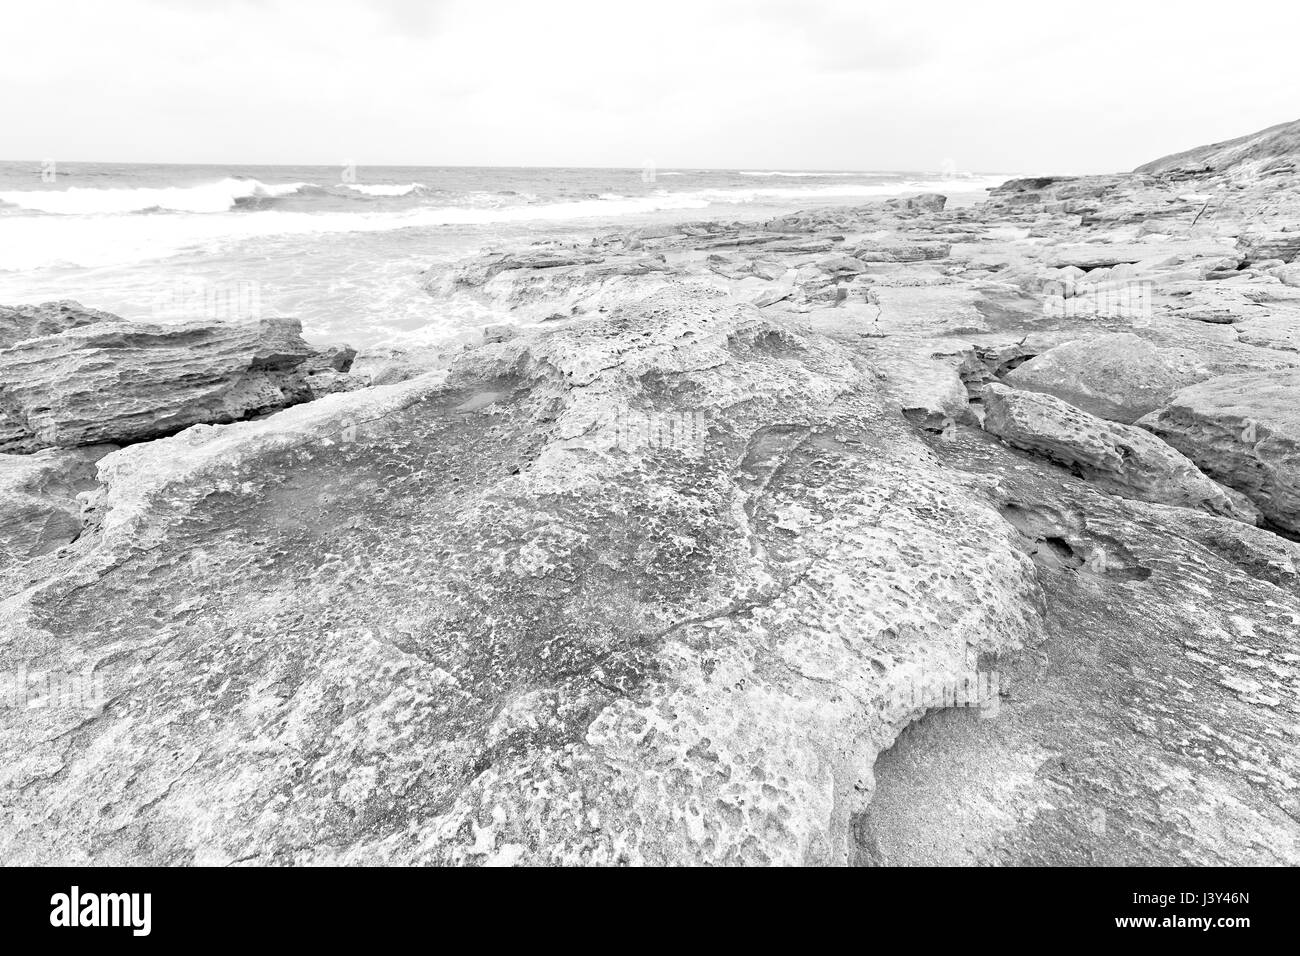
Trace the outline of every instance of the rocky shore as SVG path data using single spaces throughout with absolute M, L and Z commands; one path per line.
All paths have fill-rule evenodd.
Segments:
M 11 863 L 320 864 L 1300 864 L 1300 121 L 1109 176 L 1021 178 L 962 209 L 933 194 L 752 222 L 690 222 L 496 250 L 422 276 L 432 297 L 474 299 L 500 308 L 504 321 L 455 355 L 309 348 L 292 319 L 245 325 L 136 323 L 67 302 L 0 310 L 0 640 L 11 697 L 0 713 L 0 857 Z

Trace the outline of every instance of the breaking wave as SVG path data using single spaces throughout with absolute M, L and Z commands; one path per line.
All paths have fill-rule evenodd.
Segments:
M 219 213 L 250 205 L 254 206 L 318 186 L 310 183 L 265 184 L 255 179 L 226 178 L 216 182 L 198 185 L 154 188 L 109 188 L 73 187 L 62 190 L 20 190 L 0 192 L 0 202 L 31 211 L 63 215 L 114 214 L 159 211 L 199 213 Z

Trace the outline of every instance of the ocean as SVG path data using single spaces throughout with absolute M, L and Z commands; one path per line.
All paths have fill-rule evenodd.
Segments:
M 431 345 L 471 337 L 484 325 L 501 320 L 486 306 L 435 300 L 419 287 L 420 271 L 491 247 L 683 219 L 762 220 L 801 208 L 858 203 L 922 191 L 941 191 L 959 202 L 974 201 L 1007 176 L 897 172 L 457 167 L 222 166 L 28 162 L 0 162 L 0 305 L 69 298 L 131 318 L 165 321 L 205 314 L 242 319 L 254 314 L 298 316 L 312 342 L 345 341 L 355 346 Z

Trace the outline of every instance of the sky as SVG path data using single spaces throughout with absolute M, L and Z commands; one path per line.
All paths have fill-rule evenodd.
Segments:
M 1083 173 L 1125 170 L 1159 156 L 1300 118 L 1300 79 L 1295 55 L 1300 3 L 1265 0 L 1234 10 L 1221 4 L 1098 0 L 1072 5 L 982 0 L 877 4 L 868 0 L 572 0 L 60 0 L 56 3 L 0 0 L 4 47 L 0 62 L 0 159 L 275 164 L 583 166 L 734 169 L 947 170 L 994 173 Z

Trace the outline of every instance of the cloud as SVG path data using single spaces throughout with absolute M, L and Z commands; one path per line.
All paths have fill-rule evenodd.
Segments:
M 218 6 L 196 0 L 65 0 L 59 4 L 19 4 L 6 14 L 6 54 L 0 61 L 0 84 L 24 94 L 0 99 L 0 125 L 6 157 L 206 162 L 337 162 L 345 156 L 367 164 L 636 165 L 649 155 L 661 166 L 934 169 L 950 156 L 962 169 L 1001 172 L 1105 170 L 1130 167 L 1156 155 L 1294 118 L 1291 39 L 1300 27 L 1300 6 L 1261 3 L 1249 17 L 1204 19 L 1195 1 L 1180 15 L 1119 0 L 1097 0 L 1086 11 L 1007 1 L 869 5 L 857 0 L 675 0 L 626 4 L 589 0 L 313 0 L 249 0 Z

